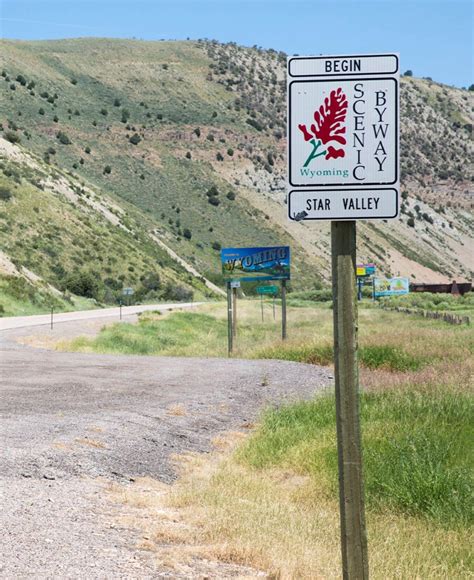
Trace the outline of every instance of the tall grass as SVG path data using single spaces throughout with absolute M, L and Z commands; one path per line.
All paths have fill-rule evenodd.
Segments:
M 474 461 L 471 442 L 474 436 L 474 412 L 471 398 L 467 394 L 447 392 L 426 393 L 414 392 L 384 392 L 363 394 L 361 398 L 361 413 L 367 506 L 376 509 L 391 509 L 408 514 L 429 517 L 444 525 L 465 527 L 474 524 L 474 515 L 472 498 Z M 337 461 L 335 437 L 335 404 L 333 396 L 324 396 L 310 402 L 303 402 L 266 413 L 258 430 L 237 453 L 238 459 L 248 465 L 261 469 L 269 467 L 289 468 L 303 474 L 308 474 L 320 484 L 324 481 L 326 491 L 336 498 L 337 488 Z

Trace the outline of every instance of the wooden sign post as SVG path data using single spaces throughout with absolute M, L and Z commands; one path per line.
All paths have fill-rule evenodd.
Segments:
M 227 287 L 227 309 L 228 331 L 228 356 L 231 357 L 233 350 L 233 329 L 232 316 L 233 312 L 232 303 L 232 294 L 231 283 L 229 280 L 226 285 Z
M 232 290 L 232 304 L 233 308 L 232 315 L 232 334 L 234 338 L 236 337 L 237 323 L 237 287 L 233 285 Z
M 288 58 L 288 215 L 292 221 L 331 220 L 336 420 L 338 455 L 342 567 L 344 580 L 366 580 L 368 576 L 368 556 L 364 504 L 361 439 L 359 418 L 358 343 L 356 256 L 356 219 L 395 219 L 399 212 L 399 60 L 397 54 L 294 57 Z
M 340 501 L 341 543 L 344 578 L 355 579 L 368 579 L 368 562 L 364 502 L 361 441 L 359 417 L 359 388 L 357 355 L 358 347 L 358 326 L 356 278 L 356 223 L 352 221 L 334 221 L 331 225 L 333 300 L 335 381 Z
M 287 339 L 287 316 L 286 293 L 286 280 L 282 280 L 281 284 L 282 316 L 282 339 L 283 341 Z

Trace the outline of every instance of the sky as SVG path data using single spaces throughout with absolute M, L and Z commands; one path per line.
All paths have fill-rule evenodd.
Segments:
M 300 55 L 399 52 L 401 59 L 401 71 L 412 70 L 414 75 L 457 86 L 469 86 L 473 81 L 473 2 L 465 0 L 258 0 L 0 0 L 0 34 L 2 38 L 19 39 L 55 39 L 87 36 L 133 38 L 148 40 L 208 38 L 250 46 L 254 45 Z

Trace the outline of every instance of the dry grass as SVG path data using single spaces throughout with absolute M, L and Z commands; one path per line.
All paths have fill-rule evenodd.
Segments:
M 140 530 L 144 539 L 142 547 L 155 552 L 158 563 L 176 571 L 188 568 L 196 578 L 197 562 L 220 562 L 249 566 L 256 570 L 251 576 L 258 575 L 257 570 L 264 570 L 268 576 L 276 578 L 330 579 L 340 577 L 340 561 L 338 504 L 306 477 L 280 470 L 255 471 L 235 463 L 231 457 L 232 448 L 243 438 L 234 434 L 229 438 L 221 438 L 219 447 L 226 450 L 206 457 L 187 456 L 181 467 L 182 476 L 175 486 L 167 486 L 150 479 L 142 479 L 127 487 L 115 486 L 114 493 L 118 500 L 137 509 L 135 518 L 126 522 Z M 418 519 L 387 512 L 368 514 L 371 577 L 376 579 L 401 578 L 469 578 L 469 562 L 462 559 L 462 547 L 469 546 L 469 533 L 465 530 L 447 530 Z
M 182 404 L 171 404 L 167 409 L 167 415 L 174 416 L 184 416 L 188 415 L 186 410 Z
M 98 440 L 91 439 L 87 437 L 83 437 L 85 438 L 77 438 L 74 440 L 77 444 L 91 447 L 99 449 L 105 449 L 106 445 L 102 442 Z

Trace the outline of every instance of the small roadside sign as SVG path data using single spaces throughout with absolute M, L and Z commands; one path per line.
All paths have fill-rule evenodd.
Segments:
M 278 287 L 273 285 L 269 285 L 267 286 L 260 286 L 256 288 L 257 293 L 260 294 L 277 294 L 278 292 Z
M 294 57 L 288 58 L 288 212 L 290 220 L 348 220 L 397 218 L 399 211 L 399 59 L 397 54 Z
M 134 294 L 134 289 L 132 288 L 124 288 L 122 293 L 126 296 L 130 296 Z
M 240 281 L 230 281 L 230 287 L 233 288 L 240 288 L 241 286 L 241 285 Z
M 358 264 L 356 268 L 356 273 L 357 277 L 366 277 L 374 275 L 376 269 L 374 263 L 369 263 L 371 264 Z

